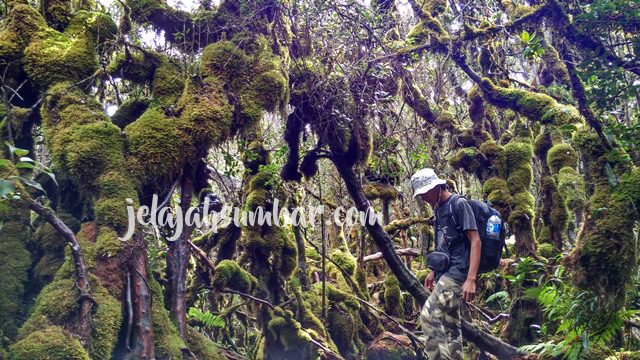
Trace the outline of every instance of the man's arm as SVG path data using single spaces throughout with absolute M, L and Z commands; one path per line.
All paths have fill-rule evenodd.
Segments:
M 463 298 L 468 301 L 472 301 L 476 295 L 476 282 L 481 254 L 481 241 L 477 230 L 466 230 L 466 234 L 471 244 L 470 255 L 470 264 L 467 278 L 463 286 Z

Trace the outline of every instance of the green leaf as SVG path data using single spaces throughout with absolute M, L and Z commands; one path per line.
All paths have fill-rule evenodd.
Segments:
M 7 167 L 9 166 L 9 162 L 7 160 L 1 159 L 0 160 L 0 166 L 4 166 Z
M 0 179 L 0 198 L 6 198 L 6 195 L 15 191 L 15 184 L 11 181 L 3 179 Z
M 24 162 L 20 161 L 14 166 L 17 168 L 26 168 L 36 170 L 38 170 L 37 167 L 32 164 L 28 163 L 29 162 Z
M 523 31 L 521 37 L 522 42 L 524 43 L 528 43 L 530 39 L 530 35 L 527 31 Z
M 26 184 L 27 185 L 37 189 L 41 191 L 46 193 L 46 191 L 42 188 L 41 184 L 35 181 L 22 177 L 17 176 L 13 176 L 10 178 L 15 178 L 20 180 Z
M 18 148 L 13 146 L 7 141 L 5 141 L 5 143 L 12 153 L 22 157 L 22 156 L 26 156 L 29 152 L 28 150 Z

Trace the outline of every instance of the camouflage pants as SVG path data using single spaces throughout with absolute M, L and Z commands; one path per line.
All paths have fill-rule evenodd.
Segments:
M 420 321 L 423 332 L 426 336 L 426 350 L 429 360 L 447 360 L 452 359 L 459 360 L 463 360 L 463 351 L 461 331 L 460 309 L 462 298 L 462 282 L 453 279 L 447 276 L 442 276 L 424 305 L 421 312 Z

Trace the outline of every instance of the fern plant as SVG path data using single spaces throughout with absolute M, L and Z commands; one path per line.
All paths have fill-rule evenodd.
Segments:
M 553 340 L 520 347 L 518 351 L 538 353 L 542 356 L 556 356 L 564 354 L 564 359 L 577 359 L 592 347 L 607 349 L 617 332 L 621 330 L 625 320 L 630 318 L 637 314 L 638 310 L 621 309 L 610 302 L 609 298 L 586 291 L 575 292 L 558 277 L 552 276 L 544 287 L 527 289 L 525 292 L 530 296 L 536 297 L 548 321 L 559 325 L 554 335 L 562 340 L 557 343 Z M 565 268 L 559 265 L 555 275 L 561 275 Z
M 216 327 L 220 328 L 225 326 L 225 320 L 223 317 L 212 314 L 208 311 L 205 313 L 194 307 L 190 307 L 188 314 L 189 318 L 197 319 L 198 320 L 208 327 Z

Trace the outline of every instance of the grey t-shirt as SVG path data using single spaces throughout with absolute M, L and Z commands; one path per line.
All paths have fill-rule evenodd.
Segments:
M 444 273 L 436 273 L 435 277 L 436 283 L 442 275 L 446 275 L 454 279 L 461 281 L 465 281 L 468 273 L 470 252 L 470 243 L 464 231 L 469 230 L 477 230 L 476 220 L 471 207 L 467 199 L 462 196 L 456 195 L 452 195 L 444 202 L 438 206 L 437 213 L 437 232 L 435 247 L 437 250 L 446 251 L 445 235 L 448 240 L 450 260 L 450 267 L 448 271 Z M 455 223 L 462 229 L 462 233 L 455 228 Z M 455 221 L 450 218 L 455 216 Z

